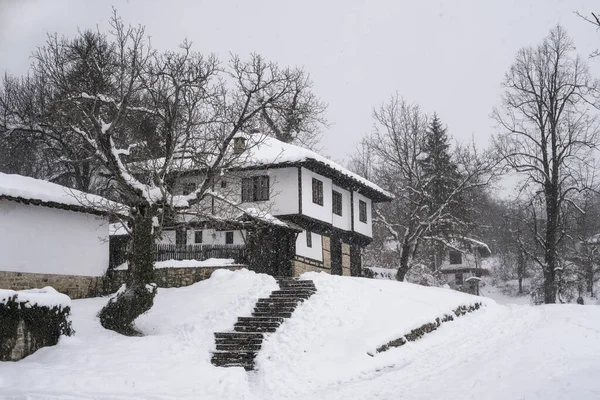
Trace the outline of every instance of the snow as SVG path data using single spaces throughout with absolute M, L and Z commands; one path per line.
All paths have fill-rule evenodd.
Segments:
M 240 264 L 236 264 L 234 259 L 209 258 L 209 259 L 200 261 L 198 260 L 168 260 L 155 262 L 154 269 L 169 268 L 190 268 L 213 267 L 218 267 L 235 266 Z M 128 264 L 124 263 L 114 268 L 117 270 L 128 270 Z
M 245 215 L 251 216 L 250 217 L 268 224 L 289 228 L 288 224 L 275 217 L 271 214 L 253 207 L 249 207 L 244 210 L 244 214 L 242 214 L 237 218 L 241 218 Z
M 67 295 L 60 293 L 53 288 L 48 286 L 41 289 L 32 289 L 16 291 L 4 289 L 0 289 L 0 304 L 6 304 L 10 298 L 16 297 L 16 301 L 20 303 L 27 303 L 31 306 L 36 305 L 42 307 L 47 307 L 51 308 L 57 306 L 63 308 L 71 306 L 71 300 Z
M 210 363 L 210 353 L 214 348 L 213 331 L 230 331 L 237 316 L 249 316 L 257 298 L 266 296 L 277 287 L 274 278 L 244 270 L 233 272 L 220 269 L 208 279 L 186 288 L 159 289 L 152 311 L 138 319 L 137 327 L 147 336 L 130 338 L 101 329 L 96 314 L 108 299 L 100 298 L 73 301 L 72 316 L 75 337 L 62 337 L 57 346 L 44 348 L 17 363 L 0 363 L 0 391 L 2 399 L 89 399 L 104 400 L 154 399 L 334 400 L 403 399 L 598 399 L 600 394 L 596 373 L 600 365 L 600 307 L 571 305 L 539 306 L 502 306 L 491 300 L 437 288 L 427 288 L 405 283 L 309 273 L 301 277 L 315 281 L 318 292 L 300 305 L 275 333 L 268 335 L 257 358 L 257 371 L 247 373 L 241 368 L 215 368 Z M 418 340 L 371 357 L 366 353 L 376 346 L 462 304 L 470 304 L 475 301 L 485 302 L 482 309 L 443 324 L 435 331 Z
M 272 137 L 261 135 L 259 142 L 255 146 L 251 146 L 246 152 L 247 156 L 245 160 L 246 163 L 253 166 L 286 163 L 292 162 L 317 161 L 355 181 L 378 192 L 386 197 L 393 198 L 393 195 L 372 182 L 328 159 L 311 150 L 280 141 Z
M 117 222 L 119 223 L 113 223 L 109 224 L 109 236 L 119 236 L 128 235 L 129 233 L 127 229 L 123 224 L 122 222 Z
M 46 203 L 51 202 L 69 206 L 77 206 L 95 209 L 104 211 L 109 209 L 121 212 L 124 212 L 124 206 L 99 196 L 83 192 L 60 185 L 46 181 L 15 174 L 6 174 L 0 172 L 0 197 L 6 197 L 21 198 L 29 200 L 38 200 Z

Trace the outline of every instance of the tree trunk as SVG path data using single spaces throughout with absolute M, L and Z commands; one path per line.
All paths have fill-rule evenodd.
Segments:
M 518 285 L 518 294 L 523 294 L 523 288 L 522 284 L 524 276 L 525 262 L 525 258 L 522 251 L 520 251 L 518 255 L 518 261 L 517 259 L 518 267 L 517 265 Z
M 549 304 L 556 303 L 557 287 L 556 276 L 557 266 L 557 235 L 559 219 L 558 218 L 559 205 L 558 198 L 558 186 L 555 181 L 559 171 L 553 171 L 553 180 L 546 182 L 544 190 L 546 205 L 546 224 L 544 258 L 545 265 L 544 272 L 544 303 Z
M 131 247 L 127 255 L 129 267 L 126 285 L 116 294 L 100 312 L 98 316 L 103 327 L 125 335 L 132 336 L 141 335 L 133 325 L 134 320 L 140 315 L 148 311 L 153 305 L 153 299 L 157 292 L 154 277 L 155 237 L 153 223 L 153 218 L 157 213 L 155 208 L 141 206 L 135 209 L 131 237 Z
M 409 261 L 411 246 L 405 242 L 402 247 L 402 251 L 400 259 L 400 265 L 397 272 L 396 277 L 396 281 L 404 281 L 406 275 L 410 268 L 409 265 Z
M 129 267 L 127 281 L 127 285 L 145 284 L 154 282 L 155 277 L 154 270 L 154 265 L 156 248 L 155 243 L 155 236 L 153 233 L 153 213 L 148 212 L 146 213 L 139 212 L 134 219 L 133 228 L 131 235 L 131 247 L 128 253 L 128 261 Z

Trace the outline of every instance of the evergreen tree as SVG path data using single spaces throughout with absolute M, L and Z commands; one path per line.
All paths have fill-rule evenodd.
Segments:
M 460 183 L 460 175 L 456 164 L 450 154 L 450 145 L 447 130 L 435 113 L 425 135 L 425 140 L 423 152 L 426 156 L 422 159 L 421 163 L 423 182 L 427 196 L 426 203 L 430 214 L 443 207 L 446 212 L 453 216 L 459 217 L 461 198 L 452 194 Z M 439 235 L 446 236 L 456 233 L 457 225 L 451 219 L 445 218 L 431 228 L 431 235 Z

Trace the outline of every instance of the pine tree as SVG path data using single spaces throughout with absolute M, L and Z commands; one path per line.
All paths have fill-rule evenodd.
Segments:
M 446 129 L 437 115 L 435 113 L 426 133 L 426 138 L 423 150 L 426 156 L 421 162 L 423 181 L 426 188 L 428 212 L 432 213 L 444 207 L 445 212 L 455 216 L 458 211 L 459 213 L 460 201 L 458 197 L 452 195 L 460 181 L 460 175 L 456 164 L 454 163 L 450 154 L 450 145 Z M 442 235 L 446 236 L 452 233 L 455 227 L 453 223 L 447 219 L 443 219 L 436 227 L 432 227 L 432 235 Z
M 436 221 L 435 225 L 431 226 L 427 236 L 448 239 L 453 236 L 460 236 L 463 232 L 464 225 L 460 223 L 465 211 L 461 209 L 464 202 L 461 195 L 454 194 L 460 182 L 460 175 L 456 164 L 450 154 L 450 145 L 447 130 L 443 125 L 437 114 L 434 114 L 425 135 L 425 142 L 423 148 L 425 156 L 421 162 L 423 183 L 425 187 L 426 199 L 425 203 L 427 207 L 426 213 L 430 215 L 440 211 L 445 216 Z M 425 246 L 425 253 L 429 253 L 433 269 L 438 269 L 445 253 L 445 246 L 437 241 L 429 241 Z

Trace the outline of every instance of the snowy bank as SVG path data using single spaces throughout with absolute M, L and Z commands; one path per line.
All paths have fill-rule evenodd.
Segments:
M 155 399 L 333 400 L 452 399 L 478 400 L 531 399 L 597 399 L 600 389 L 595 373 L 600 367 L 600 306 L 501 306 L 492 301 L 454 291 L 395 282 L 310 273 L 302 276 L 315 282 L 318 291 L 306 301 L 272 334 L 268 334 L 257 359 L 257 371 L 248 373 L 241 368 L 216 368 L 210 364 L 210 353 L 215 347 L 213 332 L 230 331 L 239 316 L 250 316 L 257 298 L 266 297 L 278 286 L 272 277 L 243 270 L 238 271 L 218 270 L 207 280 L 179 289 L 159 289 L 153 309 L 136 322 L 145 337 L 127 338 L 101 328 L 95 315 L 108 299 L 102 298 L 73 301 L 73 326 L 77 331 L 76 337 L 62 337 L 58 346 L 42 349 L 18 363 L 0 363 L 0 397 L 10 399 Z M 431 318 L 473 300 L 486 302 L 482 309 L 441 325 L 436 331 L 418 340 L 371 357 L 366 353 L 374 347 L 419 326 Z
M 10 299 L 14 299 L 14 301 L 21 304 L 25 307 L 30 307 L 34 306 L 51 308 L 54 307 L 59 307 L 63 308 L 71 306 L 71 300 L 67 295 L 60 293 L 50 286 L 48 286 L 41 289 L 32 289 L 16 291 L 4 289 L 0 289 L 0 304 L 6 304 Z
M 209 258 L 209 259 L 200 261 L 198 260 L 170 260 L 155 262 L 154 266 L 155 269 L 170 268 L 203 268 L 216 267 L 237 266 L 241 264 L 236 264 L 234 259 Z M 124 263 L 114 268 L 117 270 L 128 270 L 128 263 Z

